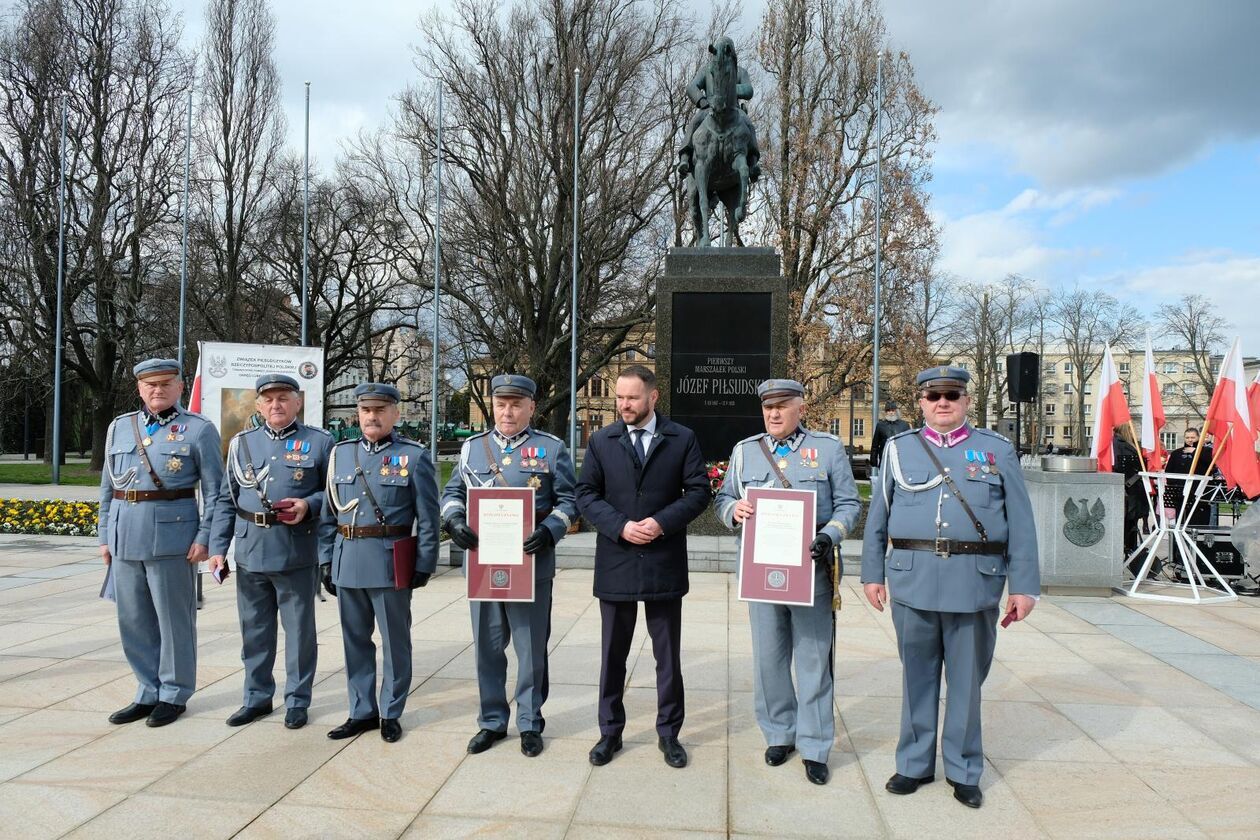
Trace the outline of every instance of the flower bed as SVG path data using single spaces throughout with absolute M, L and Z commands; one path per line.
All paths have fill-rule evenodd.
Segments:
M 22 499 L 0 499 L 0 533 L 75 536 L 97 536 L 98 503 L 84 502 L 57 500 L 23 500 Z

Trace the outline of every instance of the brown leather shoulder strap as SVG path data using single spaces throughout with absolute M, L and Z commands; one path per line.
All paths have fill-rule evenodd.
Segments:
M 790 489 L 792 485 L 773 456 L 764 437 L 760 437 L 759 442 L 760 448 L 783 488 Z
M 138 419 L 138 413 L 131 415 L 133 429 L 135 436 L 137 445 L 142 463 L 155 486 L 159 489 L 163 489 L 164 485 L 153 468 L 147 454 L 145 440 L 144 436 L 141 434 Z
M 481 438 L 488 464 L 494 476 L 497 483 L 501 486 L 508 486 L 507 481 L 503 475 L 499 464 L 494 455 L 489 442 L 490 435 L 486 434 Z
M 981 538 L 981 542 L 987 542 L 987 533 L 983 525 L 957 486 L 949 472 L 947 472 L 927 442 L 921 434 L 917 433 L 913 435 L 920 443 L 947 485 L 956 497 L 973 524 Z
M 386 524 L 386 518 L 377 501 L 374 494 L 371 489 L 361 465 L 359 450 L 361 443 L 357 441 L 354 444 L 354 454 L 356 469 L 356 476 L 362 480 L 367 497 L 373 508 L 377 523 L 383 526 Z

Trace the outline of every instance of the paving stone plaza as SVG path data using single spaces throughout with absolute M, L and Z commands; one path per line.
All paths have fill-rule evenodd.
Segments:
M 198 690 L 183 718 L 170 727 L 110 726 L 105 717 L 134 698 L 134 681 L 121 652 L 113 606 L 97 598 L 103 571 L 93 539 L 0 536 L 0 837 L 76 837 L 372 837 L 682 838 L 687 837 L 1253 837 L 1260 833 L 1260 604 L 1253 600 L 1199 607 L 1145 603 L 1121 598 L 1045 596 L 1028 621 L 1001 631 L 984 703 L 985 807 L 976 812 L 958 805 L 941 779 L 908 798 L 885 793 L 897 734 L 901 684 L 891 620 L 866 605 L 855 577 L 846 577 L 835 650 L 838 739 L 826 788 L 808 784 L 797 759 L 775 769 L 762 762 L 763 741 L 753 719 L 751 643 L 746 608 L 735 596 L 733 574 L 694 573 L 682 616 L 687 715 L 681 738 L 692 759 L 682 771 L 667 768 L 656 747 L 654 663 L 641 620 L 628 678 L 626 747 L 609 766 L 593 769 L 585 755 L 595 741 L 600 622 L 589 569 L 562 569 L 556 578 L 545 753 L 532 760 L 521 755 L 515 734 L 481 756 L 466 755 L 478 708 L 470 623 L 462 576 L 448 566 L 414 597 L 415 678 L 400 743 L 386 744 L 374 733 L 335 743 L 324 734 L 347 717 L 342 651 L 335 602 L 318 603 L 319 669 L 309 726 L 286 731 L 282 712 L 236 730 L 223 723 L 241 702 L 240 639 L 232 584 L 209 584 L 199 620 Z

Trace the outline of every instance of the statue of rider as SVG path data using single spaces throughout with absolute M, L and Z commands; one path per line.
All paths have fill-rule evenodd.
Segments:
M 680 148 L 678 170 L 684 176 L 692 172 L 693 149 L 693 135 L 706 118 L 709 107 L 705 89 L 708 75 L 708 65 L 701 67 L 686 88 L 686 93 L 698 109 L 687 125 L 684 145 Z M 745 102 L 753 97 L 754 91 L 748 71 L 739 66 L 736 92 L 740 108 L 746 115 L 747 109 Z M 750 181 L 755 181 L 760 173 L 760 168 L 757 162 L 760 156 L 760 149 L 755 147 L 749 159 L 750 169 Z M 716 54 L 716 47 L 711 43 L 708 49 L 711 54 Z

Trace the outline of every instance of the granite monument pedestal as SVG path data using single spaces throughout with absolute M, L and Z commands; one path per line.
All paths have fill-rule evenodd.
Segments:
M 1043 593 L 1110 594 L 1112 588 L 1122 582 L 1124 557 L 1123 531 L 1124 475 L 1117 473 L 1081 472 L 1052 472 L 1035 469 L 1024 469 L 1024 477 L 1031 498 L 1037 531 Z
M 787 375 L 788 330 L 788 296 L 781 277 L 780 257 L 773 248 L 673 248 L 667 253 L 665 274 L 658 283 L 656 372 L 661 396 L 659 408 L 674 420 L 695 430 L 706 460 L 726 460 L 737 441 L 764 429 L 756 387 L 767 378 Z

